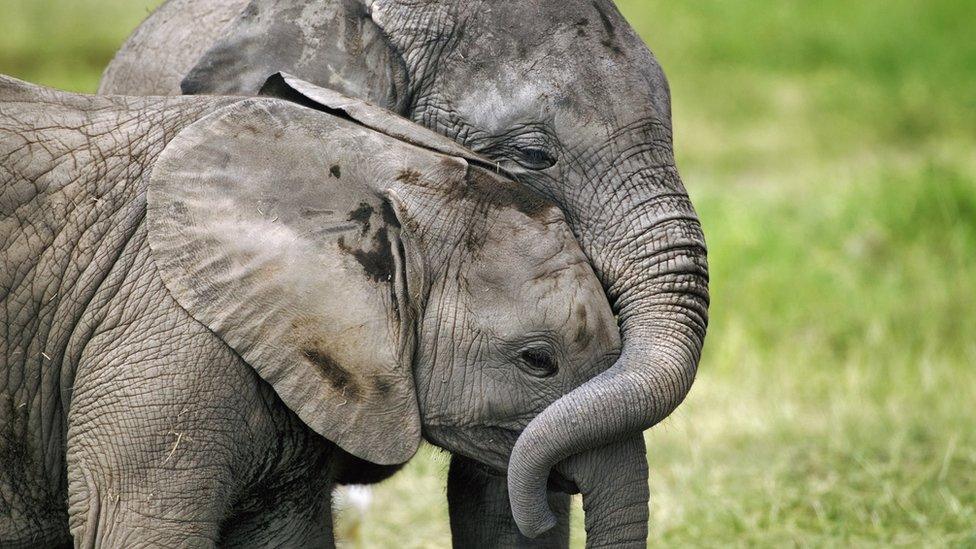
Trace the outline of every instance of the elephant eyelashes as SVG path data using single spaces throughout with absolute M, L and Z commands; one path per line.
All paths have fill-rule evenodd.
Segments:
M 525 349 L 520 354 L 520 359 L 524 369 L 531 375 L 538 377 L 548 377 L 554 375 L 558 370 L 558 365 L 556 359 L 549 351 L 542 349 Z
M 537 148 L 529 148 L 516 151 L 518 157 L 517 162 L 525 168 L 533 170 L 544 170 L 554 165 L 556 161 L 554 157 L 546 150 Z
M 553 145 L 554 140 L 549 132 L 537 129 L 531 129 L 525 133 L 517 134 L 513 131 L 492 137 L 480 143 L 473 144 L 474 150 L 487 157 L 501 161 L 512 162 L 525 169 L 539 171 L 547 169 L 556 164 L 557 160 Z

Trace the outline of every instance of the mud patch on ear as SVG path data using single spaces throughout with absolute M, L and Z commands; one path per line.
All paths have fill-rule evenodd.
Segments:
M 581 37 L 587 36 L 587 31 L 585 30 L 589 27 L 590 23 L 587 18 L 584 17 L 577 20 L 575 24 L 577 28 L 577 35 Z
M 422 180 L 422 175 L 416 170 L 408 168 L 400 171 L 397 176 L 396 180 L 403 183 L 416 186 L 421 184 Z
M 391 246 L 386 227 L 381 227 L 374 235 L 372 241 L 372 248 L 368 250 L 354 249 L 347 244 L 344 237 L 340 237 L 337 242 L 340 251 L 353 257 L 362 267 L 367 277 L 377 283 L 390 282 L 393 277 L 395 266 Z
M 316 369 L 322 376 L 335 390 L 348 397 L 357 400 L 359 399 L 361 392 L 359 386 L 354 382 L 351 373 L 340 365 L 325 352 L 317 349 L 303 349 L 302 354 Z
M 351 221 L 361 225 L 361 236 L 365 236 L 368 232 L 370 228 L 370 219 L 375 210 L 367 202 L 361 202 L 356 209 L 349 213 L 348 221 Z
M 400 228 L 400 222 L 392 206 L 388 203 L 384 202 L 382 206 L 381 213 L 383 221 L 389 226 Z
M 606 13 L 603 6 L 600 5 L 599 1 L 592 2 L 599 15 L 601 22 L 608 37 L 613 38 L 616 36 L 616 30 L 612 22 Z

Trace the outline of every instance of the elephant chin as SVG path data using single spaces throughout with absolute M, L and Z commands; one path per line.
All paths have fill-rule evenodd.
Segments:
M 522 468 L 509 469 L 509 495 L 514 518 L 522 533 L 534 539 L 555 526 L 555 518 L 547 507 L 541 509 L 537 504 L 538 494 L 544 494 L 547 487 L 572 492 L 576 487 L 582 494 L 588 547 L 645 547 L 647 536 L 649 491 L 645 444 L 641 433 L 618 442 L 576 454 L 558 463 L 549 477 L 521 478 Z M 533 442 L 520 440 L 523 449 Z

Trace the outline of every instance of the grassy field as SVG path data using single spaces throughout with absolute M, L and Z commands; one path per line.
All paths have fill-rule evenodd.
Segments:
M 976 546 L 976 41 L 972 37 L 976 3 L 966 0 L 697 1 L 623 0 L 619 6 L 656 52 L 671 78 L 678 163 L 702 217 L 709 243 L 713 297 L 710 329 L 698 380 L 689 398 L 673 417 L 647 434 L 652 490 L 651 544 L 663 546 Z M 63 88 L 91 91 L 115 48 L 156 2 L 124 0 L 0 0 L 0 72 Z M 406 471 L 375 491 L 375 502 L 365 513 L 346 511 L 340 520 L 351 546 L 446 546 L 449 537 L 443 491 L 447 460 L 443 454 L 427 447 Z M 581 515 L 576 513 L 574 546 L 582 543 Z

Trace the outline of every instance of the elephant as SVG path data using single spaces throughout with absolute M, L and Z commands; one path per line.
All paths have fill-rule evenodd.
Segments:
M 279 70 L 379 105 L 449 138 L 502 166 L 521 184 L 557 204 L 602 283 L 618 319 L 623 352 L 611 368 L 553 404 L 529 424 L 512 453 L 506 479 L 484 476 L 477 484 L 486 503 L 510 498 L 512 515 L 487 522 L 514 525 L 531 537 L 559 522 L 547 507 L 546 479 L 549 471 L 564 460 L 628 440 L 639 449 L 641 433 L 667 417 L 684 400 L 695 378 L 708 324 L 708 265 L 704 234 L 674 162 L 669 86 L 660 64 L 610 0 L 316 0 L 168 0 L 134 32 L 105 71 L 100 89 L 104 93 L 161 94 L 255 94 L 266 76 Z M 483 515 L 463 501 L 471 494 L 449 482 L 452 530 L 488 546 L 500 535 L 495 527 L 479 530 Z M 634 508 L 630 528 L 616 539 L 642 544 L 647 526 L 637 526 L 646 511 Z M 477 476 L 480 466 L 458 455 L 452 462 L 450 480 Z M 588 538 L 599 537 L 601 519 L 587 514 Z M 571 420 L 578 415 L 593 419 L 580 426 Z
M 364 463 L 395 467 L 412 457 L 422 439 L 503 473 L 522 433 L 544 409 L 610 368 L 620 354 L 621 341 L 606 294 L 558 207 L 512 180 L 502 169 L 451 140 L 362 101 L 284 74 L 274 74 L 257 96 L 78 96 L 0 76 L 0 236 L 0 315 L 0 545 L 16 547 L 73 543 L 77 546 L 332 546 L 330 491 L 335 482 L 357 482 Z M 621 489 L 646 503 L 646 466 L 642 451 L 619 444 L 560 463 L 552 482 L 575 484 L 601 515 L 612 518 Z M 617 486 L 595 472 L 597 467 L 626 467 L 629 485 Z

